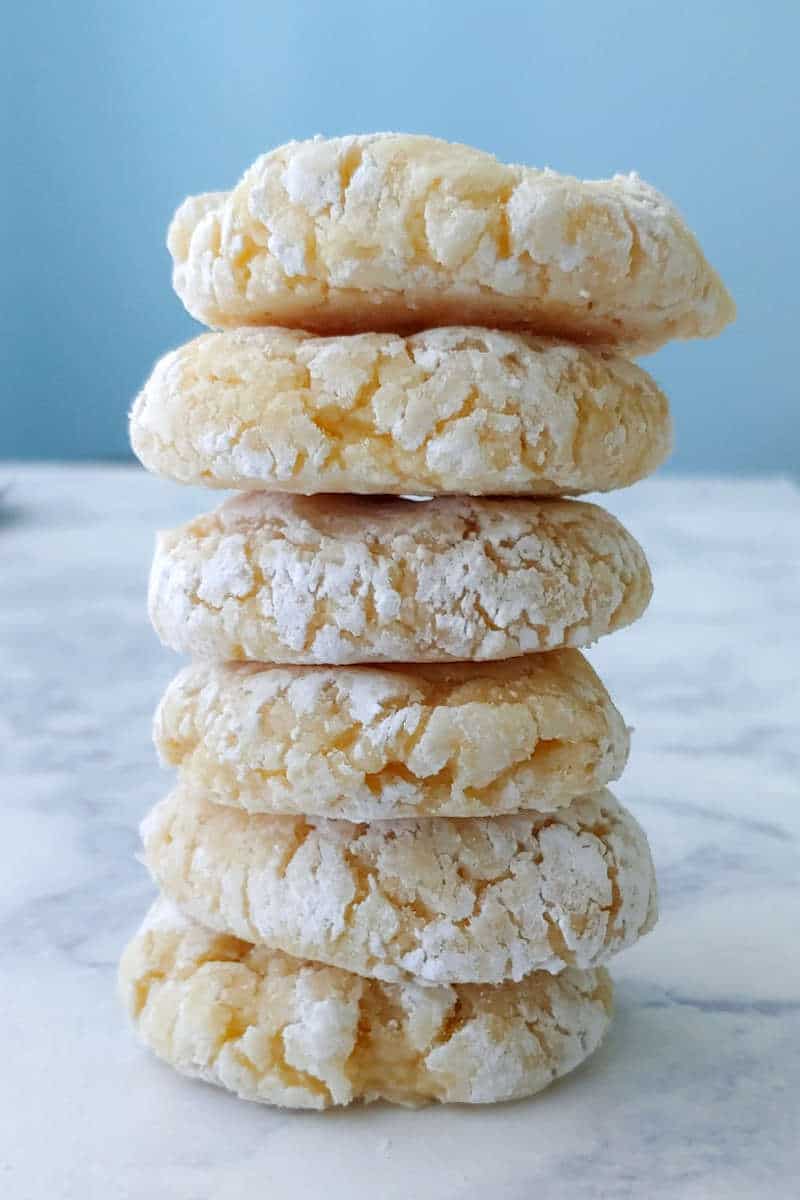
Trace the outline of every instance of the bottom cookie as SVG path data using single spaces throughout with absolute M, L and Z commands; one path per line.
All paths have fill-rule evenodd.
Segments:
M 193 923 L 162 898 L 155 903 L 123 955 L 120 967 L 120 991 L 143 1043 L 182 1073 L 222 1086 L 246 1099 L 288 1107 L 322 1109 L 332 1105 L 383 1099 L 410 1106 L 432 1101 L 487 1104 L 534 1094 L 584 1061 L 598 1046 L 610 1023 L 613 990 L 605 970 L 568 968 L 556 976 L 537 971 L 516 983 L 422 987 L 413 983 L 390 984 L 253 945 Z

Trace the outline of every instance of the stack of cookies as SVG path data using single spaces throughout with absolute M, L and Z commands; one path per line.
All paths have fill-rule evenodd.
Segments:
M 647 560 L 630 534 L 602 508 L 560 497 L 629 485 L 654 470 L 670 449 L 668 401 L 630 356 L 676 337 L 712 336 L 733 317 L 732 302 L 689 231 L 665 199 L 634 176 L 592 183 L 498 162 L 484 153 L 423 137 L 372 135 L 293 143 L 259 158 L 232 192 L 190 198 L 178 211 L 169 234 L 176 290 L 193 316 L 216 328 L 161 360 L 135 404 L 130 424 L 134 449 L 147 468 L 181 482 L 235 490 L 238 496 L 159 539 L 150 583 L 150 617 L 164 643 L 194 660 L 169 686 L 154 721 L 158 752 L 180 772 L 177 788 L 143 822 L 144 859 L 162 893 L 121 961 L 122 992 L 143 1041 L 177 1069 L 270 1104 L 317 1108 L 359 1100 L 488 1102 L 529 1095 L 576 1066 L 598 1046 L 611 1018 L 611 985 L 602 963 L 649 931 L 655 920 L 655 879 L 645 835 L 605 786 L 621 775 L 628 753 L 628 730 L 579 648 L 636 620 L 651 597 Z

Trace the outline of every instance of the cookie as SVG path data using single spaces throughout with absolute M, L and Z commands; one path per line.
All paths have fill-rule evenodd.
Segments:
M 655 882 L 647 841 L 636 821 L 606 790 L 550 814 L 532 813 L 484 818 L 438 818 L 356 824 L 319 818 L 247 814 L 178 789 L 155 807 L 143 822 L 144 862 L 162 891 L 188 915 L 215 930 L 391 983 L 415 977 L 422 983 L 501 983 L 542 969 L 556 974 L 568 965 L 584 968 L 599 965 L 647 932 L 655 921 Z
M 356 821 L 419 816 L 484 816 L 527 809 L 552 810 L 619 777 L 628 756 L 628 732 L 601 681 L 578 650 L 561 650 L 489 664 L 442 664 L 375 668 L 275 667 L 259 664 L 193 664 L 179 673 L 167 690 L 154 719 L 154 738 L 163 763 L 180 767 L 183 786 L 210 799 L 250 811 L 315 815 Z
M 653 350 L 671 339 L 716 335 L 734 316 L 733 302 L 679 214 L 664 197 L 634 175 L 585 182 L 547 170 L 504 165 L 485 152 L 423 136 L 374 134 L 290 142 L 257 159 L 233 191 L 189 198 L 177 211 L 168 234 L 175 289 L 191 315 L 211 326 L 274 325 L 298 327 L 324 334 L 382 331 L 406 333 L 433 326 L 462 324 L 521 329 L 633 352 Z
M 540 338 L 463 327 L 431 330 L 405 339 L 385 333 L 326 339 L 284 329 L 244 329 L 204 335 L 162 358 L 134 405 L 129 426 L 133 449 L 147 469 L 180 482 L 243 490 L 260 489 L 298 493 L 473 494 L 565 495 L 623 487 L 651 473 L 670 452 L 671 426 L 667 400 L 650 376 L 626 359 Z
M 425 502 L 345 496 L 301 497 L 250 492 L 159 537 L 150 581 L 149 612 L 155 629 L 166 645 L 201 659 L 307 664 L 331 664 L 501 659 L 564 646 L 582 646 L 637 619 L 651 595 L 650 574 L 641 548 L 616 520 L 600 508 L 579 501 L 485 500 L 442 498 Z
M 495 987 L 472 985 L 421 987 L 413 983 L 388 984 L 257 946 L 205 928 L 183 917 L 163 898 L 155 903 L 123 956 L 120 967 L 120 993 L 144 1045 L 181 1072 L 221 1086 L 246 1099 L 288 1107 L 316 1109 L 382 1099 L 410 1106 L 430 1102 L 488 1103 L 529 1096 L 576 1067 L 597 1048 L 611 1021 L 611 982 L 604 969 L 584 971 L 568 968 L 556 977 L 541 972 Z

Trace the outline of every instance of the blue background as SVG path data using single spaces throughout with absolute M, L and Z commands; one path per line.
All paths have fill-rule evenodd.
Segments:
M 634 168 L 677 201 L 739 302 L 739 323 L 715 342 L 674 344 L 646 362 L 673 399 L 678 438 L 672 469 L 753 472 L 797 470 L 798 456 L 796 379 L 799 179 L 797 49 L 800 38 L 800 2 L 559 2 L 529 3 L 408 0 L 400 2 L 190 3 L 186 0 L 78 2 L 9 5 L 4 12 L 2 247 L 3 353 L 0 457 L 91 458 L 126 456 L 126 409 L 157 355 L 199 331 L 171 292 L 164 236 L 174 206 L 189 192 L 230 187 L 257 153 L 293 137 L 381 129 L 427 132 L 487 148 L 504 160 L 527 162 L 590 177 Z

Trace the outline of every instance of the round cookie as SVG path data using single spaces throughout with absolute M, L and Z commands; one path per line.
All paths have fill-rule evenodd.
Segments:
M 556 977 L 540 971 L 517 983 L 428 987 L 368 980 L 336 968 L 296 958 L 211 931 L 181 916 L 166 900 L 156 901 L 120 963 L 120 992 L 142 1042 L 180 1072 L 226 1088 L 243 1098 L 280 1106 L 316 1109 L 382 1099 L 410 1106 L 430 1102 L 488 1103 L 530 1096 L 580 1064 L 597 1048 L 611 1022 L 612 986 L 606 971 L 568 968 Z
M 159 537 L 150 579 L 149 614 L 157 632 L 166 645 L 201 659 L 307 664 L 503 659 L 564 646 L 580 647 L 632 622 L 644 611 L 653 589 L 642 549 L 615 519 L 599 507 L 576 501 L 489 500 L 442 498 L 422 503 L 394 498 L 300 497 L 250 492 Z
M 486 816 L 525 809 L 552 810 L 621 776 L 628 754 L 628 732 L 601 681 L 578 650 L 561 650 L 494 663 L 340 668 L 197 663 L 185 668 L 170 684 L 155 715 L 154 738 L 163 763 L 180 767 L 183 786 L 209 799 L 255 812 L 289 813 L 341 818 L 354 821 L 421 816 Z
M 650 930 L 656 917 L 655 879 L 646 838 L 635 819 L 605 790 L 551 814 L 531 813 L 484 818 L 440 818 L 355 824 L 318 818 L 247 814 L 178 789 L 154 807 L 143 823 L 144 862 L 161 890 L 186 913 L 210 928 L 363 975 L 396 983 L 414 977 L 421 983 L 501 983 L 542 969 L 556 974 L 569 964 L 582 968 L 597 966 Z
M 679 214 L 665 198 L 635 175 L 586 182 L 550 171 L 502 164 L 485 152 L 423 136 L 372 134 L 287 143 L 256 160 L 233 191 L 189 198 L 177 211 L 168 234 L 175 289 L 192 316 L 212 326 L 281 325 L 334 334 L 373 331 L 406 332 L 453 323 L 519 329 L 636 352 L 656 349 L 670 339 L 715 335 L 735 316 L 733 302 Z
M 263 489 L 297 493 L 472 494 L 566 495 L 624 487 L 652 472 L 670 452 L 671 426 L 667 400 L 650 376 L 627 359 L 531 336 L 462 327 L 430 330 L 405 339 L 388 333 L 324 339 L 285 329 L 243 329 L 203 335 L 161 359 L 134 405 L 129 426 L 133 449 L 147 469 L 180 482 L 240 490 Z

